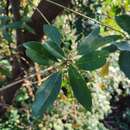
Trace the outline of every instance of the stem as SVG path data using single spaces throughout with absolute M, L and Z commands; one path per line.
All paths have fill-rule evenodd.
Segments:
M 23 81 L 36 76 L 36 73 L 30 75 L 29 76 L 22 79 L 20 79 L 7 85 L 2 87 L 1 89 L 0 87 L 0 92 L 6 90 L 8 88 L 10 88 L 20 83 L 25 82 Z M 41 71 L 41 73 L 45 79 L 50 73 L 54 72 L 55 68 L 56 67 L 48 67 L 50 68 L 45 69 L 47 70 Z
M 42 12 L 36 7 L 36 9 L 46 22 L 49 26 L 51 24 Z
M 35 6 L 32 2 L 33 1 L 29 0 L 33 7 L 33 9 L 36 9 L 37 11 L 45 21 L 49 26 L 51 23 L 49 21 L 41 11 L 36 7 Z
M 41 73 L 43 77 L 42 81 L 44 81 L 44 78 L 45 80 L 48 76 L 49 75 L 57 71 L 63 69 L 61 68 L 64 63 L 60 63 L 55 66 L 54 65 L 40 72 L 40 75 Z M 35 74 L 32 74 L 21 79 L 15 81 L 7 85 L 2 87 L 1 89 L 0 87 L 0 92 L 12 87 L 18 84 L 23 82 L 28 79 L 35 77 L 37 74 L 38 73 L 33 73 Z

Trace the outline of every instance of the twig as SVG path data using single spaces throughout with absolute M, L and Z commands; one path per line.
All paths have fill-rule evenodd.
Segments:
M 41 85 L 41 81 L 42 83 L 41 79 L 40 66 L 36 63 L 35 62 L 34 66 L 36 73 L 36 77 L 38 85 Z
M 36 9 L 46 22 L 46 23 L 50 25 L 50 23 L 43 13 L 36 7 Z
M 50 25 L 51 23 L 49 21 L 41 11 L 36 7 L 35 6 L 32 2 L 31 0 L 28 1 L 32 4 L 34 10 L 35 8 L 37 11 L 42 17 L 46 22 L 46 23 Z
M 16 81 L 7 85 L 2 87 L 1 89 L 0 87 L 0 91 L 2 91 L 8 88 L 14 87 L 13 86 L 18 84 L 24 82 L 24 80 L 26 80 L 35 76 L 36 76 L 36 73 L 33 74 L 29 75 L 28 77 L 24 77 L 24 78 Z M 54 72 L 54 69 L 56 72 L 56 68 L 54 67 L 50 67 L 45 70 L 41 71 L 41 73 L 45 79 L 50 73 Z M 48 74 L 47 75 L 47 73 L 48 73 Z

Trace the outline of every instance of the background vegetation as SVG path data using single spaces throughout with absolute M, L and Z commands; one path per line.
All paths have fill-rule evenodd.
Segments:
M 130 124 L 130 58 L 130 0 L 83 0 L 54 0 L 50 2 L 50 0 L 1 0 L 0 4 L 0 83 L 0 130 L 130 130 Z M 44 93 L 46 89 L 49 93 L 52 86 L 54 87 L 51 93 L 46 100 L 46 95 L 39 96 L 39 92 Z M 62 84 L 60 81 L 60 74 L 56 71 L 62 71 Z M 58 79 L 55 84 L 55 78 Z M 48 79 L 49 75 L 53 76 Z M 56 72 L 54 76 L 52 72 Z M 76 85 L 78 89 L 74 89 Z M 83 83 L 85 83 L 85 89 Z M 61 89 L 59 89 L 61 83 Z M 80 95 L 86 95 L 84 97 Z

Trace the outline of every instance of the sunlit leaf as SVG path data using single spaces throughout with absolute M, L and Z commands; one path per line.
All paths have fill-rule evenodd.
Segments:
M 76 65 L 81 69 L 87 70 L 91 71 L 97 69 L 101 67 L 106 63 L 106 59 L 108 56 L 108 52 L 106 51 L 94 51 L 96 52 L 91 52 L 84 55 L 79 59 L 76 61 Z
M 113 44 L 120 50 L 123 51 L 130 51 L 130 41 L 120 41 L 122 42 L 117 42 Z
M 80 42 L 77 48 L 80 55 L 83 55 L 90 52 L 94 51 L 99 48 L 104 46 L 109 43 L 111 43 L 121 38 L 121 36 L 119 35 L 114 35 L 106 36 L 104 37 L 99 35 L 99 29 L 96 29 L 85 38 Z

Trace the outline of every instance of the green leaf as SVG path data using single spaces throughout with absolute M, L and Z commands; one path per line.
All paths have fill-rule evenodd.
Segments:
M 8 16 L 0 16 L 0 20 L 7 20 L 12 19 Z
M 32 106 L 32 112 L 33 116 L 38 117 L 36 118 L 42 117 L 43 113 L 46 111 L 49 106 L 53 104 L 53 103 L 56 99 L 60 90 L 61 86 L 62 78 L 61 73 L 57 72 L 57 73 L 52 74 L 41 86 L 37 92 L 36 94 L 36 98 Z
M 122 36 L 118 35 L 111 35 L 103 37 L 102 36 L 103 40 L 102 38 L 103 41 L 102 42 L 106 43 L 104 44 L 108 43 L 112 43 L 120 39 L 122 39 Z
M 92 48 L 93 50 L 92 46 L 94 42 L 95 44 L 95 39 L 98 39 L 99 35 L 98 36 L 99 32 L 99 28 L 96 28 L 95 30 L 91 32 L 88 36 L 83 39 L 79 45 L 78 43 L 77 49 L 80 55 L 81 53 L 81 55 L 84 54 L 88 53 L 89 50 L 90 52 Z
M 51 61 L 57 62 L 58 60 L 56 59 L 64 59 L 64 53 L 60 47 L 58 45 L 51 41 L 47 41 L 49 42 L 43 44 L 43 46 L 41 43 L 33 41 L 29 41 L 31 42 L 24 43 L 24 47 L 26 48 L 26 54 L 29 58 L 35 62 L 39 63 L 37 64 L 45 65 L 49 65 Z
M 64 59 L 65 58 L 64 55 L 65 57 L 64 53 L 60 47 L 56 44 L 54 43 L 56 42 L 49 41 L 43 45 L 44 47 L 48 52 L 50 54 L 56 58 L 59 59 Z
M 125 31 L 130 35 L 130 15 L 129 15 L 123 14 L 125 15 L 116 16 L 115 18 L 118 25 Z
M 126 76 L 127 77 L 130 79 L 130 52 L 126 51 L 122 51 L 120 54 L 119 59 L 119 64 L 120 68 L 124 73 Z
M 99 35 L 99 31 L 97 29 L 95 30 L 91 33 L 84 39 L 83 38 L 83 42 L 82 40 L 81 42 L 78 46 L 77 48 L 80 55 L 85 55 L 83 54 L 89 53 L 96 50 L 101 47 L 102 47 L 107 44 L 115 41 L 121 38 L 121 36 L 119 35 L 112 35 L 104 37 L 103 37 Z
M 9 32 L 3 31 L 3 35 L 4 39 L 5 39 L 9 42 L 7 43 L 10 43 L 12 42 L 12 36 Z
M 35 62 L 37 62 L 39 64 L 44 65 L 48 65 L 49 63 L 49 57 L 48 59 L 49 55 L 48 54 L 41 43 L 33 41 L 25 43 L 24 42 L 24 46 L 26 49 L 26 54 L 29 58 Z
M 27 31 L 31 33 L 36 34 L 33 28 L 27 24 L 25 24 L 27 23 L 23 24 L 23 26 Z
M 121 51 L 130 51 L 130 41 L 120 41 L 122 42 L 117 42 L 113 44 Z
M 4 75 L 9 76 L 9 69 L 5 67 L 1 67 L 0 65 L 0 74 Z
M 3 25 L 2 28 L 5 29 L 18 29 L 23 27 L 23 23 L 21 21 L 17 21 L 19 22 L 10 23 L 6 25 Z
M 106 59 L 108 55 L 108 52 L 106 51 L 94 51 L 96 52 L 91 52 L 84 55 L 79 59 L 77 60 L 76 65 L 81 69 L 87 70 L 91 71 L 97 69 L 101 67 L 106 63 Z
M 92 105 L 92 100 L 91 93 L 89 89 L 86 84 L 85 80 L 83 78 L 74 66 L 70 65 L 68 71 L 69 75 L 70 83 L 71 86 L 75 97 L 76 97 L 80 104 L 82 104 L 87 110 L 91 111 Z
M 117 47 L 113 44 L 110 45 L 106 47 L 105 47 L 101 49 L 110 53 L 113 53 L 117 51 Z
M 44 25 L 43 28 L 44 33 L 54 42 L 59 46 L 61 45 L 62 36 L 59 31 L 55 26 L 51 25 Z

